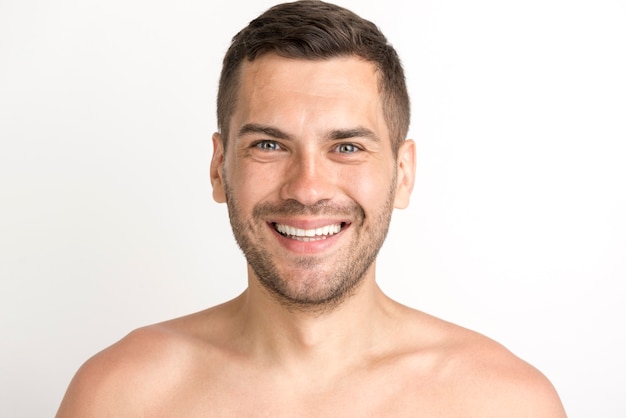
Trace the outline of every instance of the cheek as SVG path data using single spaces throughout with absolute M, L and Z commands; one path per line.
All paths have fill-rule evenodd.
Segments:
M 230 164 L 227 176 L 228 181 L 231 191 L 235 196 L 242 206 L 251 206 L 263 201 L 271 198 L 279 187 L 278 180 L 284 176 L 278 174 L 280 169 L 270 164 L 245 164 L 240 162 L 239 164 Z
M 379 211 L 381 207 L 385 205 L 392 186 L 393 178 L 393 168 L 384 168 L 374 169 L 370 166 L 356 169 L 346 169 L 342 170 L 340 183 L 346 195 L 360 205 L 366 212 Z

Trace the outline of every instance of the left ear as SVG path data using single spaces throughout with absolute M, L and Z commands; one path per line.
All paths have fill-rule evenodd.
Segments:
M 403 209 L 407 207 L 409 203 L 415 180 L 416 162 L 416 149 L 415 142 L 412 140 L 408 139 L 403 142 L 398 151 L 397 160 L 397 180 L 395 197 L 394 202 L 394 207 L 398 209 Z

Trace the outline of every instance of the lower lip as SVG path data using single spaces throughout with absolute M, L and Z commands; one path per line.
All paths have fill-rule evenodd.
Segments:
M 287 237 L 281 234 L 275 229 L 273 224 L 268 224 L 268 225 L 274 233 L 281 245 L 291 252 L 299 254 L 318 254 L 327 250 L 335 244 L 340 237 L 349 226 L 350 225 L 343 225 L 341 231 L 335 234 L 326 236 L 326 238 L 319 239 L 308 241 L 304 241 Z

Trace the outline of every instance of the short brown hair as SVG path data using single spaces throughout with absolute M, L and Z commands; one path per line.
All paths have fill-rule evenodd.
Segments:
M 375 64 L 379 75 L 379 90 L 382 96 L 384 117 L 388 126 L 394 155 L 407 135 L 410 118 L 410 106 L 403 69 L 397 53 L 377 27 L 371 22 L 344 8 L 318 0 L 302 0 L 294 2 L 276 5 L 249 23 L 249 25 L 234 36 L 224 59 L 219 85 L 217 103 L 217 116 L 218 126 L 226 145 L 228 133 L 228 126 L 235 108 L 239 86 L 239 76 L 241 65 L 244 59 L 252 61 L 266 53 L 274 53 L 287 58 L 316 60 L 351 55 L 357 56 Z

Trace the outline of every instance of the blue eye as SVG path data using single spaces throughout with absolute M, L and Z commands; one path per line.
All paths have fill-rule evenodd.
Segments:
M 273 151 L 281 149 L 279 145 L 276 141 L 268 140 L 262 140 L 253 145 L 255 146 L 254 147 L 258 148 L 264 151 Z
M 358 152 L 360 149 L 356 145 L 348 143 L 343 143 L 345 144 L 339 144 L 336 149 L 338 153 L 346 153 L 346 154 Z

